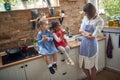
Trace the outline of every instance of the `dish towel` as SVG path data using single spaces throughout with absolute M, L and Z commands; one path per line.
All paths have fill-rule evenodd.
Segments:
M 109 34 L 107 46 L 106 53 L 108 58 L 112 58 L 112 53 L 113 47 L 111 38 L 110 34 Z

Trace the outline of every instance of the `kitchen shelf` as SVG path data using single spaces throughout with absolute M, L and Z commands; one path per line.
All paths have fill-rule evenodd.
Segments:
M 27 8 L 19 9 L 15 9 L 11 8 L 13 9 L 9 11 L 4 10 L 6 9 L 0 10 L 0 12 L 6 12 L 19 11 L 29 10 L 36 9 L 47 9 L 49 7 L 40 7 L 42 8 L 37 7 L 35 8 Z M 61 6 L 59 4 L 55 6 L 50 7 L 53 8 L 59 8 Z
M 0 45 L 3 44 L 10 43 L 8 42 L 13 42 L 19 40 L 26 40 L 24 39 L 30 40 L 29 36 L 27 34 L 26 36 L 22 36 L 9 39 L 3 40 L 0 41 Z
M 105 26 L 104 29 L 120 29 L 120 27 L 111 27 Z
M 52 17 L 46 18 L 49 20 L 55 19 L 64 18 L 60 16 L 56 16 L 58 17 Z
M 62 18 L 63 18 L 67 16 L 61 17 L 62 16 L 58 16 L 54 17 L 49 17 L 45 19 L 52 20 Z M 34 19 L 30 20 L 30 22 L 36 22 L 37 20 L 38 19 Z
M 67 0 L 72 2 L 73 1 L 78 1 L 76 0 Z

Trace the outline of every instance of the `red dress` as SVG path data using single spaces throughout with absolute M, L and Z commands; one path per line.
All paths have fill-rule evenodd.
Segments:
M 54 39 L 55 46 L 57 47 L 61 46 L 66 47 L 67 45 L 67 43 L 65 39 L 64 40 L 64 31 L 60 30 L 60 31 L 55 32 L 57 31 L 53 31 L 53 33 L 55 33 L 57 37 L 61 39 L 60 42 L 58 42 Z M 61 36 L 62 38 L 60 38 Z M 62 37 L 62 36 L 63 36 L 63 37 Z

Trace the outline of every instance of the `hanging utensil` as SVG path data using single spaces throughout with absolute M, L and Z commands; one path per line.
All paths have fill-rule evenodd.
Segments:
M 36 9 L 32 9 L 31 12 L 32 19 L 36 19 L 38 16 L 38 10 Z M 33 21 L 32 24 L 32 28 L 34 31 L 37 25 L 35 21 Z

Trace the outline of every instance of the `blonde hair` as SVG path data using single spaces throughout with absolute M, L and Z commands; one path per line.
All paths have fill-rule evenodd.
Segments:
M 44 18 L 38 18 L 37 21 L 37 26 L 38 28 L 47 22 L 48 22 L 48 19 Z

